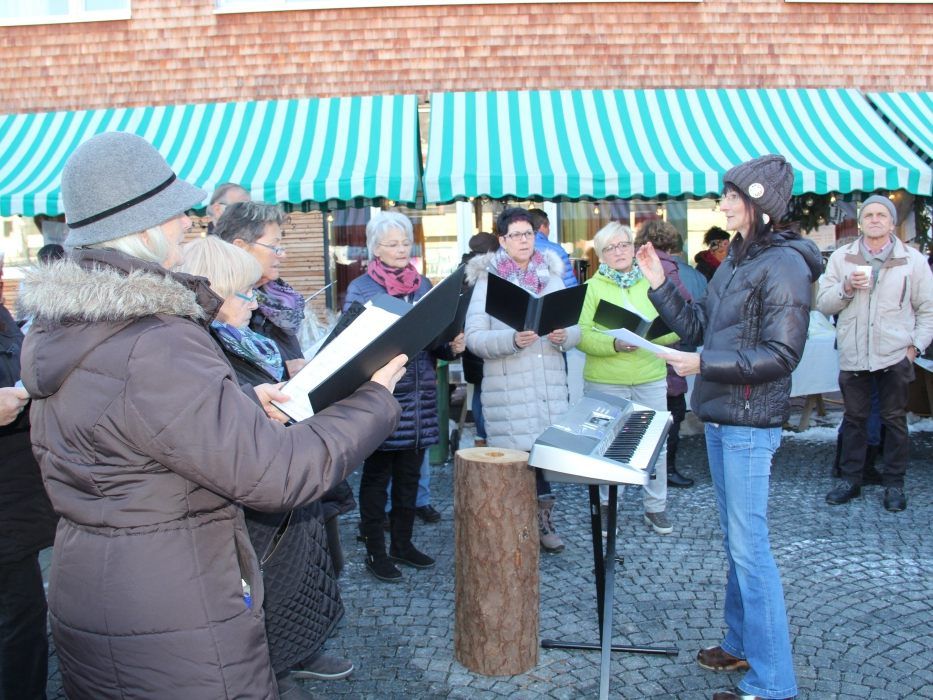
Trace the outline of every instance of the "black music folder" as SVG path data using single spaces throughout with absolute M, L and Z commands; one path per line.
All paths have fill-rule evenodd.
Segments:
M 592 320 L 608 329 L 619 329 L 624 328 L 648 340 L 653 340 L 673 332 L 659 316 L 652 320 L 646 319 L 639 314 L 602 299 L 599 302 Z
M 413 305 L 384 293 L 374 297 L 363 310 L 284 386 L 282 391 L 293 398 L 287 403 L 274 402 L 276 406 L 294 420 L 302 420 L 336 402 L 349 396 L 395 356 L 405 354 L 411 359 L 419 352 L 429 346 L 451 323 L 456 312 L 463 276 L 462 269 L 449 276 Z
M 570 327 L 578 323 L 586 292 L 586 287 L 581 285 L 551 292 L 540 296 L 532 293 L 509 281 L 490 273 L 488 279 L 485 312 L 518 331 L 533 330 L 540 336 L 544 336 L 557 329 Z
M 465 329 L 465 320 L 470 302 L 472 297 L 474 287 L 463 283 L 461 289 L 458 304 L 454 318 L 450 325 L 443 331 L 437 339 L 435 345 L 442 345 L 451 341 Z M 465 275 L 465 266 L 462 264 L 454 274 L 462 271 L 461 275 Z

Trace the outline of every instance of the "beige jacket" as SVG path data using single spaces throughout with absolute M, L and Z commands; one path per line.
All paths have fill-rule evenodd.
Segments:
M 933 275 L 925 258 L 916 250 L 895 239 L 893 249 L 879 272 L 878 280 L 870 290 L 855 290 L 851 298 L 844 295 L 844 280 L 860 265 L 868 264 L 861 251 L 860 239 L 836 250 L 830 258 L 825 273 L 820 277 L 817 304 L 818 309 L 828 315 L 838 314 L 837 327 L 837 344 L 841 371 L 877 371 L 901 362 L 912 345 L 924 350 L 933 338 Z

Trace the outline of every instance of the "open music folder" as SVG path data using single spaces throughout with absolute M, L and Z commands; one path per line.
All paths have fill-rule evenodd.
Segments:
M 509 281 L 490 273 L 488 279 L 485 312 L 518 331 L 533 330 L 540 336 L 544 336 L 557 329 L 570 327 L 578 323 L 586 292 L 586 287 L 581 285 L 551 292 L 540 296 L 532 293 Z
M 606 300 L 600 299 L 592 320 L 608 329 L 625 329 L 647 340 L 653 340 L 673 332 L 660 316 L 652 320 L 648 320 L 635 311 L 621 307 Z
M 419 352 L 429 346 L 451 323 L 457 310 L 463 275 L 462 268 L 434 287 L 414 305 L 386 294 L 375 297 L 366 304 L 364 310 L 324 346 L 281 390 L 292 398 L 287 402 L 272 402 L 275 406 L 295 421 L 303 420 L 332 404 L 349 396 L 395 356 L 405 354 L 411 359 Z

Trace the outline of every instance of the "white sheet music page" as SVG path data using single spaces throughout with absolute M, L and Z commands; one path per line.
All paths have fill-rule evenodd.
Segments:
M 309 392 L 338 371 L 361 350 L 368 345 L 397 320 L 400 316 L 367 302 L 366 309 L 335 338 L 315 355 L 296 375 L 283 386 L 282 391 L 292 397 L 286 403 L 274 402 L 272 403 L 295 421 L 304 420 L 314 415 L 308 396 Z
M 674 353 L 671 348 L 653 343 L 631 331 L 622 328 L 611 330 L 602 330 L 601 332 L 621 340 L 629 345 L 635 346 L 649 351 L 654 353 L 669 354 Z

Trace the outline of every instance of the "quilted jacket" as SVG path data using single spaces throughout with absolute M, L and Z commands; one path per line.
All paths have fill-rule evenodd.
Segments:
M 514 344 L 515 330 L 485 313 L 488 276 L 492 253 L 472 259 L 467 266 L 467 281 L 475 286 L 466 317 L 466 342 L 469 349 L 484 360 L 482 407 L 488 445 L 530 451 L 536 437 L 569 409 L 569 395 L 564 357 L 560 349 L 543 337 L 524 349 L 518 349 Z M 545 252 L 549 270 L 549 281 L 542 294 L 565 288 L 561 278 L 563 263 L 555 253 Z M 562 348 L 567 350 L 577 345 L 580 339 L 579 325 L 566 328 L 568 337 Z

